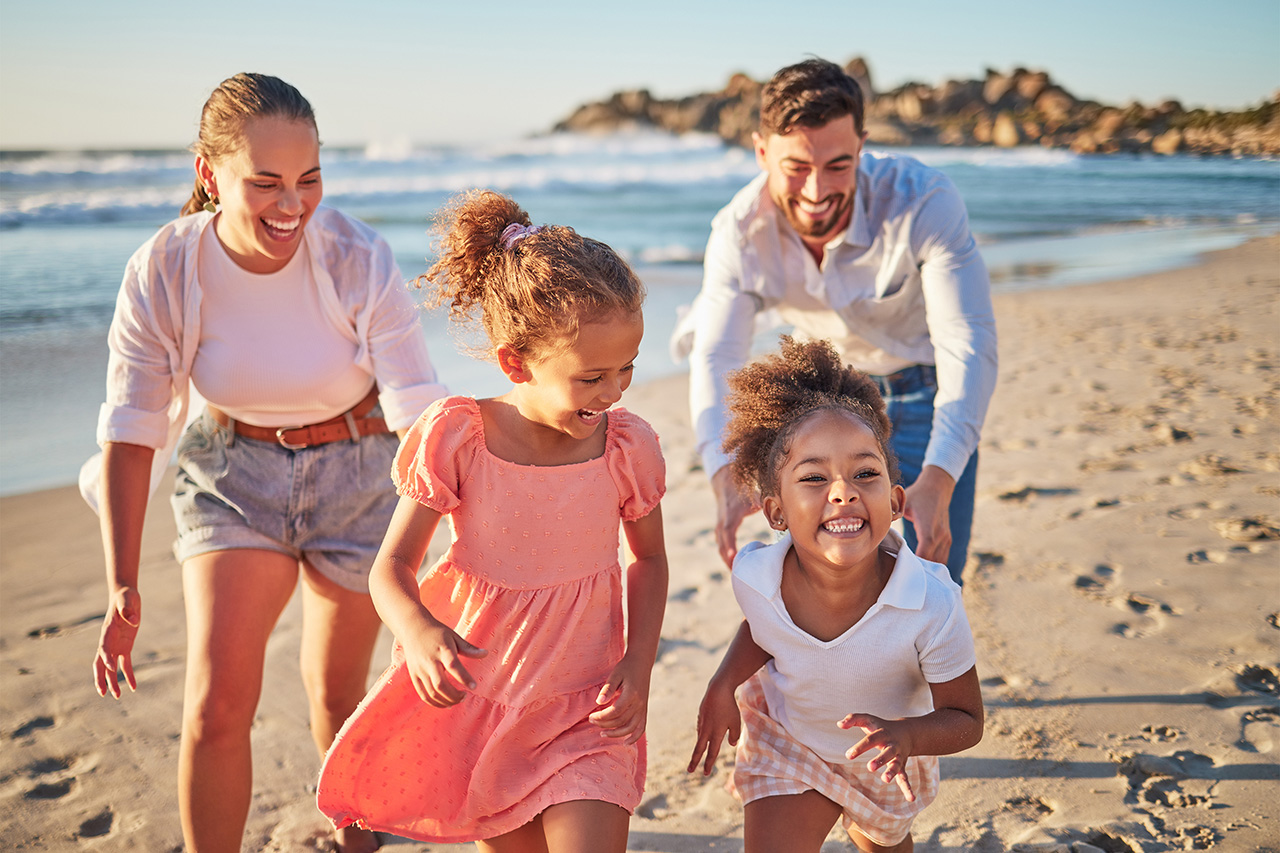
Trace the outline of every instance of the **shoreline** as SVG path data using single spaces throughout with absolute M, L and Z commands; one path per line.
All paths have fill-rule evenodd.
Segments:
M 918 851 L 1130 851 L 1274 849 L 1280 825 L 1272 800 L 1280 774 L 1280 606 L 1275 573 L 1280 547 L 1280 235 L 1205 255 L 1195 266 L 1115 281 L 995 295 L 1002 370 L 981 446 L 977 509 L 965 598 L 976 640 L 987 715 L 984 740 L 971 751 L 942 758 L 942 794 L 914 823 Z M 90 666 L 104 604 L 98 523 L 71 485 L 0 497 L 0 565 L 8 614 L 0 625 L 1 706 L 10 745 L 0 756 L 0 837 L 20 850 L 176 849 L 180 843 L 174 787 L 184 650 L 179 568 L 168 552 L 173 526 L 165 493 L 150 500 L 141 569 L 145 616 L 135 662 L 140 691 L 116 703 L 93 693 Z M 725 753 L 711 779 L 685 774 L 699 698 L 740 618 L 714 544 L 709 489 L 694 453 L 682 373 L 636 384 L 622 403 L 656 425 L 666 455 L 668 488 L 663 511 L 672 578 L 649 715 L 649 775 L 644 799 L 631 824 L 630 849 L 676 853 L 741 849 L 742 807 L 725 792 Z M 264 693 L 253 730 L 256 777 L 245 850 L 317 850 L 326 828 L 312 801 L 319 764 L 309 738 L 297 662 L 301 607 L 295 595 L 268 644 Z M 389 851 L 462 851 L 475 847 L 390 840 Z M 757 515 L 745 524 L 740 538 L 769 536 Z M 837 828 L 823 850 L 853 851 Z M 385 631 L 375 655 L 375 676 L 390 652 Z
M 0 341 L 6 368 L 0 375 L 0 399 L 10 404 L 0 408 L 0 497 L 11 497 L 74 484 L 81 464 L 95 452 L 94 426 L 102 399 L 106 365 L 106 326 L 54 333 L 27 330 Z M 1067 236 L 1000 240 L 980 245 L 996 295 L 1045 290 L 1058 290 L 1124 281 L 1135 276 L 1194 268 L 1212 253 L 1280 235 L 1280 224 L 1239 223 L 1228 226 L 1165 225 L 1104 229 Z M 701 264 L 635 264 L 649 290 L 647 320 L 649 325 L 637 365 L 646 383 L 687 373 L 687 366 L 671 362 L 667 345 L 679 308 L 692 301 L 701 283 Z M 424 328 L 433 357 L 446 384 L 481 397 L 501 392 L 504 381 L 493 365 L 469 357 L 456 349 L 454 333 L 443 311 L 423 312 Z M 39 398 L 39 410 L 20 403 Z

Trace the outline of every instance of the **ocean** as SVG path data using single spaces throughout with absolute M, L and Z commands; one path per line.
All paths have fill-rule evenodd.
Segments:
M 74 482 L 80 463 L 95 450 L 94 431 L 105 378 L 106 334 L 125 261 L 162 224 L 177 215 L 193 184 L 192 156 L 183 151 L 0 152 L 0 496 Z M 639 381 L 679 371 L 666 352 L 676 308 L 694 298 L 711 217 L 758 170 L 752 153 L 708 136 L 640 132 L 601 137 L 560 134 L 467 148 L 392 146 L 322 149 L 326 203 L 363 219 L 385 235 L 407 280 L 425 271 L 431 251 L 430 217 L 452 194 L 477 186 L 507 192 L 523 205 L 535 223 L 565 224 L 615 247 L 633 263 L 649 285 L 645 341 L 637 367 Z M 947 172 L 964 197 L 996 291 L 1054 287 L 1139 274 L 1192 263 L 1197 255 L 1280 230 L 1280 160 L 1140 155 L 1088 156 L 1038 148 L 1010 149 L 910 148 L 901 152 Z M 423 312 L 430 350 L 443 380 L 459 392 L 485 396 L 504 390 L 497 369 L 464 355 L 440 312 Z

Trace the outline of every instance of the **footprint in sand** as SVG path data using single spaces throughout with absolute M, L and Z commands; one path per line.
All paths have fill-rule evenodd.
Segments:
M 1167 725 L 1146 725 L 1141 730 L 1142 732 L 1141 739 L 1153 742 L 1168 742 L 1176 740 L 1184 733 L 1181 730 Z
M 1273 696 L 1280 695 L 1280 672 L 1274 667 L 1256 664 L 1246 664 L 1236 674 L 1235 680 L 1238 687 L 1242 689 Z
M 44 639 L 65 636 L 100 624 L 105 614 L 98 613 L 63 623 L 44 626 L 28 631 L 27 636 L 33 639 Z
M 1077 489 L 1065 487 L 1051 487 L 1045 488 L 1026 486 L 1019 489 L 1008 490 L 997 495 L 998 499 L 1002 501 L 1008 501 L 1021 503 L 1035 497 L 1059 497 L 1077 494 Z
M 1179 470 L 1197 480 L 1205 480 L 1240 472 L 1243 470 L 1230 463 L 1222 457 L 1213 453 L 1207 453 L 1179 466 Z
M 1243 542 L 1280 539 L 1280 526 L 1267 519 L 1259 517 L 1241 518 L 1223 519 L 1212 522 L 1212 526 L 1220 536 L 1231 541 Z
M 82 838 L 95 838 L 104 836 L 110 833 L 114 824 L 115 815 L 110 808 L 105 808 L 96 815 L 82 822 L 79 827 L 77 835 Z
M 1163 628 L 1166 617 L 1179 615 L 1179 611 L 1167 604 L 1144 594 L 1131 592 L 1123 598 L 1116 601 L 1117 606 L 1129 611 L 1142 620 L 1138 625 L 1127 622 L 1119 623 L 1113 628 L 1113 632 L 1122 636 L 1135 639 L 1147 636 Z
M 46 716 L 39 716 L 29 720 L 13 731 L 11 738 L 16 739 L 26 737 L 39 729 L 51 728 L 55 725 L 55 721 L 52 717 Z
M 1097 564 L 1091 574 L 1077 576 L 1074 582 L 1076 590 L 1091 597 L 1104 598 L 1117 572 L 1114 567 L 1104 564 Z
M 1280 706 L 1269 706 L 1246 711 L 1241 717 L 1241 733 L 1236 745 L 1246 751 L 1257 753 L 1270 753 L 1276 744 L 1273 735 L 1280 734 Z
M 1209 792 L 1216 779 L 1214 773 L 1215 764 L 1212 758 L 1187 750 L 1181 750 L 1169 756 L 1158 756 L 1142 753 L 1117 756 L 1117 773 L 1127 777 L 1129 790 L 1124 801 L 1131 804 L 1157 805 L 1168 808 L 1182 808 L 1205 805 L 1211 798 Z

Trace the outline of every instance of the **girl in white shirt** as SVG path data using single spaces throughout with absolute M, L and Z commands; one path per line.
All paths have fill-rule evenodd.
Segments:
M 861 851 L 910 851 L 912 819 L 937 795 L 938 756 L 968 749 L 982 738 L 983 710 L 972 639 L 957 587 L 944 566 L 918 559 L 889 525 L 901 516 L 904 494 L 889 443 L 890 426 L 875 382 L 843 364 L 828 342 L 798 343 L 784 336 L 780 353 L 734 373 L 726 447 L 738 486 L 759 494 L 767 520 L 783 537 L 774 545 L 754 543 L 739 554 L 733 569 L 734 591 L 746 618 L 707 689 L 700 708 L 697 739 L 689 767 L 710 774 L 726 733 L 738 752 L 731 786 L 745 804 L 746 850 L 818 851 L 838 817 Z

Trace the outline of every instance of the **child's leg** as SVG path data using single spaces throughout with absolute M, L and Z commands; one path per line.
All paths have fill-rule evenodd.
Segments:
M 498 837 L 476 843 L 480 853 L 595 853 L 602 851 L 626 852 L 629 823 L 629 815 L 625 809 L 610 803 L 592 800 L 578 800 L 552 805 L 533 820 L 516 830 Z
M 630 816 L 626 810 L 614 804 L 595 800 L 578 800 L 552 805 L 541 814 L 548 850 L 552 853 L 594 853 L 598 851 L 626 852 Z
M 870 840 L 854 826 L 848 826 L 848 833 L 860 851 L 867 853 L 911 853 L 914 849 L 913 839 L 909 832 L 904 840 L 893 846 L 882 846 Z
M 542 815 L 538 815 L 532 821 L 506 834 L 489 839 L 475 842 L 479 853 L 548 853 L 548 848 L 542 824 Z
M 842 812 L 840 806 L 812 789 L 799 794 L 763 797 L 747 803 L 744 809 L 745 815 L 744 836 L 746 853 L 800 853 L 806 851 L 818 853 L 827 835 Z

